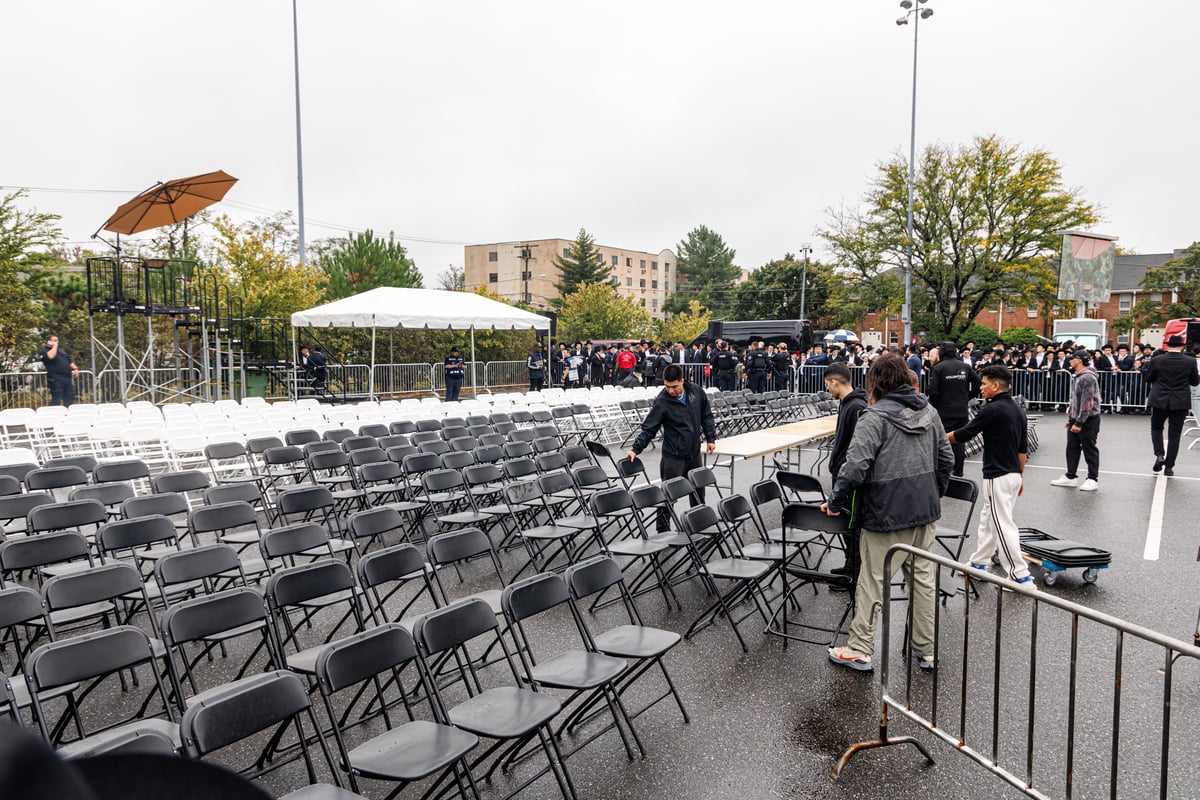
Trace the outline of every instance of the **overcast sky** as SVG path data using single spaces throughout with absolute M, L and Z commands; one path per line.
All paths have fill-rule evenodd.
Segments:
M 402 236 L 428 279 L 463 259 L 462 244 L 574 235 L 582 225 L 602 244 L 651 251 L 674 246 L 696 224 L 718 230 L 750 269 L 812 240 L 829 207 L 857 201 L 880 160 L 908 149 L 913 27 L 896 27 L 897 0 L 604 0 L 425 0 L 298 0 L 307 239 L 369 228 Z M 158 181 L 222 168 L 241 180 L 217 208 L 239 219 L 297 207 L 291 4 L 288 0 L 9 0 L 0 5 L 4 121 L 0 128 L 0 186 L 33 186 L 32 205 L 60 215 L 68 238 L 83 244 L 121 202 Z M 1104 210 L 1097 230 L 1140 252 L 1166 252 L 1200 239 L 1198 109 L 1200 62 L 1194 44 L 1200 13 L 1198 0 L 929 0 L 935 15 L 921 24 L 917 141 L 959 143 L 990 133 L 1054 153 L 1068 182 Z

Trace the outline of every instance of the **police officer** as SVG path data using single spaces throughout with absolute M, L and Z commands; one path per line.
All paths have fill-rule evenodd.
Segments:
M 736 380 L 736 359 L 727 342 L 721 342 L 719 348 L 713 356 L 711 365 L 716 376 L 716 387 L 722 391 L 730 391 L 734 389 Z
M 765 392 L 767 371 L 770 365 L 769 359 L 762 341 L 755 343 L 746 356 L 745 365 L 750 390 L 755 393 Z
M 452 347 L 449 355 L 444 362 L 444 375 L 446 387 L 446 402 L 458 401 L 465 374 L 465 361 L 461 358 L 457 347 Z

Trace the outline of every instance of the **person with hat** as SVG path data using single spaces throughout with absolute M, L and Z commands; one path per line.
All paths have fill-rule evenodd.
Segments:
M 1073 374 L 1070 402 L 1067 411 L 1067 419 L 1066 474 L 1051 482 L 1054 487 L 1077 488 L 1081 491 L 1092 492 L 1098 490 L 1099 462 L 1098 435 L 1100 426 L 1101 400 L 1097 371 L 1090 364 L 1091 358 L 1087 349 L 1082 347 L 1073 351 L 1067 359 L 1067 366 Z M 1077 473 L 1081 452 L 1087 465 L 1087 478 L 1080 485 Z
M 444 362 L 444 372 L 447 402 L 458 401 L 465 374 L 465 361 L 461 358 L 458 347 L 452 347 L 449 355 Z
M 1171 335 L 1166 342 L 1166 352 L 1152 357 L 1144 379 L 1150 384 L 1149 401 L 1151 420 L 1151 436 L 1155 457 L 1153 472 L 1165 471 L 1165 475 L 1173 477 L 1175 464 L 1180 445 L 1182 430 L 1191 402 L 1191 387 L 1200 385 L 1200 374 L 1195 357 L 1183 352 L 1184 340 L 1181 335 Z M 1164 455 L 1163 439 L 1164 422 L 1167 428 L 1167 444 Z

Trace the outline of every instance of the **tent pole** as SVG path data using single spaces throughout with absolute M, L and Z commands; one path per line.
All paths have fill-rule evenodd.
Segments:
M 376 359 L 376 340 L 377 328 L 373 316 L 372 325 L 371 350 L 370 370 L 368 384 L 369 400 L 375 400 L 374 389 L 374 374 Z
M 291 374 L 289 378 L 290 393 L 290 399 L 294 402 L 299 399 L 298 392 L 298 376 L 297 371 L 299 367 L 298 359 L 297 336 L 296 328 L 293 324 L 291 332 L 292 348 L 291 356 L 289 360 L 292 365 Z
M 478 391 L 476 383 L 476 371 L 475 366 L 476 362 L 475 345 L 475 330 L 473 324 L 470 328 L 471 350 L 471 364 L 472 386 L 472 393 L 474 398 L 478 398 Z

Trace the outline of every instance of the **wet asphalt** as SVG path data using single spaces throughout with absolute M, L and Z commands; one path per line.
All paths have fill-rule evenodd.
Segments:
M 824 646 L 784 642 L 763 632 L 757 616 L 741 624 L 750 650 L 744 655 L 724 620 L 680 644 L 664 659 L 691 716 L 688 724 L 668 698 L 635 720 L 648 756 L 630 762 L 611 730 L 567 760 L 581 798 L 940 798 L 1007 798 L 1024 796 L 930 733 L 892 712 L 891 734 L 917 736 L 937 762 L 930 765 L 910 746 L 862 752 L 834 782 L 829 772 L 846 746 L 878 735 L 880 674 L 853 672 L 828 663 Z M 936 698 L 939 723 L 957 737 L 964 720 L 966 744 L 997 760 L 1022 782 L 1031 773 L 1036 787 L 1051 797 L 1066 796 L 1068 748 L 1073 753 L 1073 797 L 1109 797 L 1113 761 L 1117 636 L 1098 624 L 1081 621 L 1075 654 L 1076 680 L 1071 686 L 1071 618 L 1043 604 L 984 586 L 965 616 L 965 594 L 956 594 L 941 606 Z M 1064 470 L 1064 416 L 1047 413 L 1038 422 L 1040 447 L 1029 459 L 1025 492 L 1017 505 L 1018 524 L 1112 550 L 1112 565 L 1091 585 L 1076 571 L 1062 574 L 1051 588 L 1037 578 L 1043 592 L 1191 643 L 1195 628 L 1199 593 L 1200 448 L 1182 451 L 1174 478 L 1155 476 L 1146 416 L 1105 414 L 1100 430 L 1101 489 L 1091 494 L 1049 485 Z M 1165 660 L 1163 651 L 1126 637 L 1122 657 L 1120 726 L 1116 746 L 1117 797 L 1158 797 Z M 1200 664 L 1184 659 L 1174 663 L 1169 798 L 1200 798 Z M 682 633 L 708 601 L 697 581 L 677 587 L 683 610 L 668 610 L 657 593 L 638 600 L 644 623 Z M 901 698 L 910 684 L 912 707 L 929 717 L 935 679 L 924 672 L 907 677 L 897 635 L 893 639 L 890 691 Z M 570 615 L 555 613 L 537 628 L 536 654 L 580 646 Z M 846 599 L 823 589 L 800 591 L 801 618 L 832 623 Z M 1158 482 L 1164 482 L 1160 551 L 1155 561 L 1144 558 Z M 464 583 L 445 573 L 451 596 L 494 586 L 480 564 L 464 569 Z M 663 682 L 654 671 L 629 690 L 627 705 L 637 709 L 662 692 Z M 305 783 L 303 769 L 290 767 L 263 781 L 269 790 L 282 793 Z M 210 685 L 233 677 L 232 659 L 201 666 Z M 595 631 L 624 622 L 617 607 L 586 616 Z M 759 475 L 758 463 L 739 464 L 735 489 L 744 492 Z M 558 797 L 555 783 L 544 776 L 520 796 Z M 506 578 L 524 562 L 522 551 L 501 554 Z M 494 785 L 481 784 L 484 797 L 502 797 L 513 784 L 499 778 Z M 391 786 L 365 781 L 361 788 L 368 797 L 384 797 Z M 111 686 L 104 706 L 115 710 L 128 700 Z M 233 764 L 247 757 L 248 748 L 232 748 L 219 759 Z M 980 464 L 977 456 L 968 458 L 966 477 L 980 479 Z M 354 733 L 354 742 L 382 729 L 375 721 Z M 515 770 L 517 780 L 539 767 L 535 757 Z M 651 475 L 657 474 L 657 448 L 644 455 Z M 906 603 L 892 604 L 899 632 Z M 309 635 L 320 636 L 328 629 L 320 619 Z M 596 719 L 582 730 L 594 733 L 604 721 Z M 1035 720 L 1030 760 L 1029 717 Z M 999 659 L 995 647 L 997 627 L 1002 632 Z M 947 523 L 961 520 L 947 508 Z M 419 785 L 401 796 L 420 796 Z

